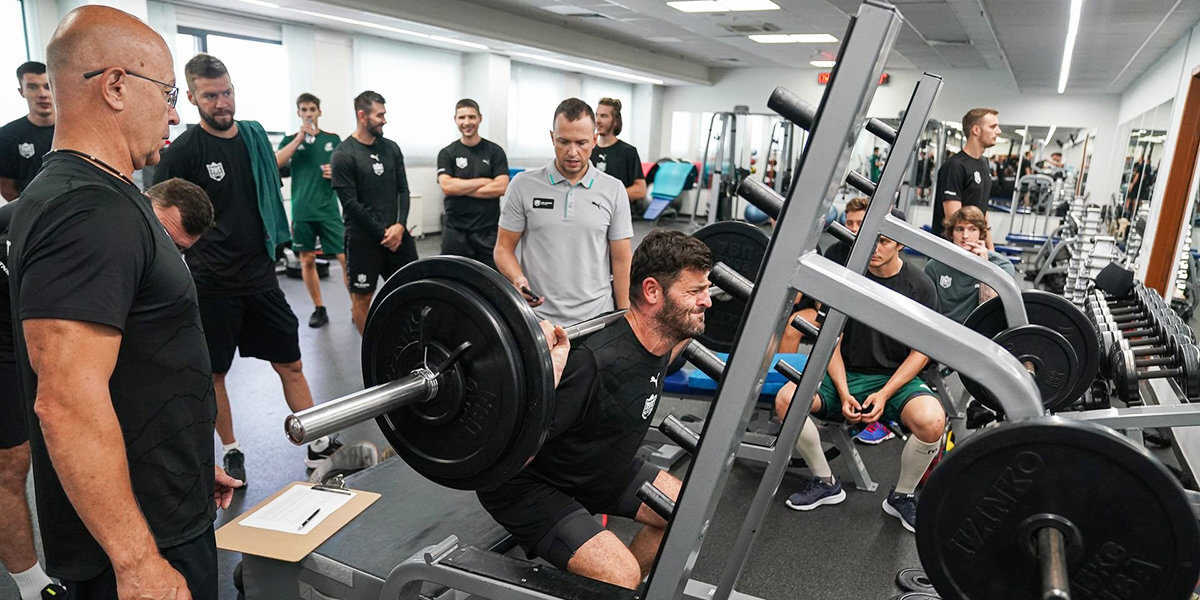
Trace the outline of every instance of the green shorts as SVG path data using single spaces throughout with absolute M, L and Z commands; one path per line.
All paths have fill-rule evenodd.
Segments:
M 331 218 L 320 221 L 298 221 L 293 223 L 292 240 L 293 249 L 297 252 L 308 252 L 317 250 L 317 240 L 319 239 L 322 252 L 328 255 L 344 254 L 344 226 L 341 218 Z
M 882 421 L 900 423 L 900 417 L 904 406 L 910 400 L 923 395 L 936 396 L 918 376 L 901 386 L 887 401 L 881 419 Z M 869 395 L 878 391 L 889 381 L 891 375 L 846 372 L 848 392 L 861 404 Z M 842 422 L 844 418 L 840 399 L 830 377 L 827 373 L 823 378 L 819 391 L 822 407 L 813 415 L 821 420 Z

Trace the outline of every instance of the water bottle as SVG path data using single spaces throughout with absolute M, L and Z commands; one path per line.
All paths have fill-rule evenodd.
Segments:
M 305 143 L 310 145 L 315 142 L 315 135 L 308 133 L 306 133 L 304 139 Z M 305 119 L 305 124 L 312 126 L 313 122 L 311 119 Z

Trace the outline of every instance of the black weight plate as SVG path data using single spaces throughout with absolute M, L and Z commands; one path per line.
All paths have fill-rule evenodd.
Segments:
M 934 593 L 918 591 L 910 591 L 893 596 L 890 600 L 940 600 L 940 597 Z
M 441 399 L 380 417 L 377 421 L 397 451 L 420 473 L 443 485 L 460 489 L 489 489 L 505 481 L 530 462 L 543 442 L 553 414 L 552 368 L 545 338 L 531 309 L 512 285 L 498 273 L 476 261 L 460 257 L 439 256 L 414 261 L 387 280 L 373 302 L 364 333 L 362 356 L 364 384 L 369 387 L 406 373 L 418 366 L 424 353 L 411 344 L 419 346 L 421 311 L 429 306 L 427 335 L 430 348 L 428 361 L 434 364 L 464 341 L 472 340 L 472 347 L 450 372 L 438 378 L 442 389 L 465 389 L 460 407 Z M 401 424 L 396 415 L 416 416 L 422 423 Z
M 705 226 L 692 235 L 706 244 L 711 251 L 713 262 L 721 262 L 727 265 L 752 282 L 756 281 L 770 238 L 764 230 L 748 223 L 737 221 L 724 221 Z M 705 313 L 705 332 L 696 338 L 705 346 L 717 352 L 728 352 L 732 346 L 746 309 L 746 304 L 743 300 L 731 298 L 720 302 L 714 298 L 713 304 Z
M 931 583 L 923 570 L 918 568 L 907 568 L 899 571 L 896 576 L 896 585 L 902 590 L 906 592 L 923 592 L 929 594 L 934 594 L 936 593 Z
M 1031 368 L 1040 393 L 1043 407 L 1052 411 L 1059 410 L 1075 400 L 1080 396 L 1070 396 L 1077 378 L 1081 376 L 1079 365 L 1074 351 L 1065 338 L 1057 332 L 1045 326 L 1032 324 L 1004 330 L 993 337 L 993 341 L 1006 349 L 1028 368 Z M 974 397 L 994 411 L 1003 412 L 1002 406 L 988 391 L 973 380 L 963 375 L 961 379 L 965 389 Z
M 1047 417 L 1007 423 L 980 431 L 948 452 L 929 478 L 920 497 L 917 514 L 916 541 L 921 563 L 939 595 L 950 600 L 1017 600 L 1041 598 L 1040 565 L 1026 551 L 1033 532 L 1021 532 L 1020 524 L 1033 515 L 1048 513 L 1070 520 L 1079 534 L 1079 543 L 1067 542 L 1068 572 L 1073 598 L 1188 599 L 1200 573 L 1200 531 L 1185 492 L 1170 472 L 1144 449 L 1106 428 L 1061 417 Z
M 1095 327 L 1081 310 L 1062 296 L 1039 290 L 1024 290 L 1022 297 L 1030 323 L 1049 327 L 1062 335 L 1075 352 L 1079 368 L 1079 376 L 1075 378 L 1065 396 L 1073 400 L 1081 397 L 1095 378 L 1103 357 L 1099 334 Z M 1008 327 L 1001 302 L 998 296 L 980 305 L 965 320 L 964 325 L 990 338 Z

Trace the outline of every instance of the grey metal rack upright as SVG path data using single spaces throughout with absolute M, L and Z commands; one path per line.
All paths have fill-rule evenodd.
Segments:
M 869 0 L 861 6 L 845 38 L 835 74 L 828 85 L 790 193 L 779 218 L 746 313 L 709 414 L 700 445 L 683 486 L 655 566 L 645 589 L 645 599 L 658 600 L 688 596 L 724 600 L 734 594 L 731 583 L 701 594 L 689 577 L 728 475 L 728 469 L 747 424 L 790 308 L 794 290 L 799 290 L 955 369 L 968 370 L 984 365 L 976 380 L 998 398 L 1012 421 L 1042 415 L 1037 388 L 1028 373 L 1011 354 L 988 339 L 915 302 L 819 256 L 815 251 L 821 230 L 821 216 L 827 211 L 848 164 L 851 149 L 902 19 L 891 5 Z M 818 359 L 807 367 L 796 395 L 812 397 L 826 365 Z M 784 420 L 788 436 L 781 435 L 775 449 L 790 449 L 801 429 L 795 423 L 806 416 L 802 410 L 796 418 Z M 736 580 L 745 559 L 735 556 L 721 581 Z M 816 343 L 825 347 L 836 333 L 827 321 Z M 879 230 L 882 218 L 872 226 L 864 222 L 864 231 Z M 856 245 L 856 252 L 869 252 L 865 245 Z M 748 528 L 751 542 L 757 525 Z

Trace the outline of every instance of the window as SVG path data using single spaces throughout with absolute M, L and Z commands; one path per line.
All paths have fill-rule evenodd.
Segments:
M 355 37 L 354 44 L 356 75 L 354 96 L 369 88 L 385 97 L 388 123 L 384 128 L 384 135 L 399 144 L 409 165 L 418 163 L 433 164 L 439 151 L 459 136 L 454 120 L 454 105 L 461 98 L 462 54 L 375 38 Z
M 512 68 L 509 103 L 508 152 L 510 158 L 527 159 L 543 158 L 547 160 L 553 156 L 553 148 L 549 134 L 555 109 L 565 97 L 565 76 L 560 72 L 523 65 L 514 64 Z
M 10 91 L 17 86 L 15 82 L 15 72 L 18 67 L 29 59 L 23 13 L 23 4 L 21 0 L 0 0 L 0 56 L 5 57 L 3 63 L 3 72 L 0 72 L 0 78 L 3 82 L 0 88 L 6 91 L 0 95 L 0 126 L 28 112 L 28 106 L 21 96 Z
M 281 42 L 228 35 L 203 30 L 181 27 L 176 35 L 174 47 L 177 84 L 181 89 L 181 96 L 186 95 L 187 83 L 184 73 L 185 63 L 198 52 L 206 52 L 222 60 L 228 69 L 236 91 L 236 119 L 259 121 L 268 132 L 283 133 L 287 130 L 291 113 L 279 104 L 280 94 L 288 95 L 289 84 L 286 52 Z M 182 98 L 178 106 L 182 126 L 173 129 L 172 137 L 184 129 L 183 125 L 200 123 L 197 110 Z

